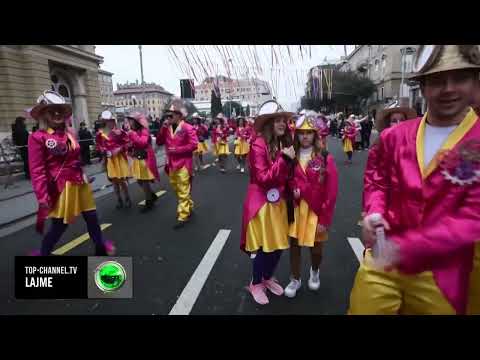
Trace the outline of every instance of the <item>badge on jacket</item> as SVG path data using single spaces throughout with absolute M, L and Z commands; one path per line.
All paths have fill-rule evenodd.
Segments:
M 267 200 L 271 203 L 275 203 L 279 201 L 280 197 L 280 193 L 278 189 L 277 188 L 273 188 L 269 190 L 268 189 L 267 196 Z
M 480 141 L 472 140 L 455 149 L 443 151 L 439 155 L 439 165 L 442 169 L 441 172 L 445 179 L 455 184 L 463 186 L 465 185 L 469 185 L 475 182 L 480 182 Z

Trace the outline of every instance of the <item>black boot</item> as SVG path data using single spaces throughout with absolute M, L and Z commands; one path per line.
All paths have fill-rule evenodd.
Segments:
M 140 212 L 143 213 L 145 213 L 149 211 L 153 208 L 153 201 L 149 199 L 150 200 L 146 200 L 145 206 L 143 208 Z
M 158 199 L 160 197 L 155 193 L 152 193 L 152 200 L 154 204 Z
M 176 230 L 181 228 L 185 226 L 187 222 L 188 221 L 181 221 L 177 220 L 176 224 L 172 228 Z
M 116 209 L 120 209 L 124 207 L 123 201 L 120 197 L 117 202 Z

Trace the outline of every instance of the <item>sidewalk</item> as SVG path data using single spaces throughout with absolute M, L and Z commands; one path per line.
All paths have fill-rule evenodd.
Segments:
M 14 186 L 6 189 L 2 187 L 0 191 L 0 228 L 4 227 L 36 214 L 38 207 L 37 201 L 31 185 L 31 181 L 26 180 L 15 181 Z M 94 182 L 91 184 L 94 194 L 112 185 L 108 180 L 105 172 L 103 171 L 101 162 L 84 167 L 86 174 L 95 178 Z M 165 163 L 165 156 L 163 147 L 156 149 L 157 167 L 163 167 Z

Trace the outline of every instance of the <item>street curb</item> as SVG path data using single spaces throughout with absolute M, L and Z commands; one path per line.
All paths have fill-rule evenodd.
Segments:
M 0 224 L 0 230 L 4 228 L 15 224 L 26 219 L 36 215 L 37 214 L 36 210 L 35 212 L 24 215 L 19 218 L 3 223 Z M 112 186 L 112 184 L 110 183 L 103 186 L 92 191 L 92 193 L 96 193 L 100 191 L 104 190 Z M 167 164 L 161 164 L 161 165 L 157 167 L 159 169 L 165 166 Z M 102 173 L 104 172 L 99 172 L 94 174 L 90 174 L 90 176 Z M 22 195 L 18 195 L 10 198 L 14 198 L 20 196 Z M 34 191 L 31 191 L 24 194 L 23 195 L 30 193 Z

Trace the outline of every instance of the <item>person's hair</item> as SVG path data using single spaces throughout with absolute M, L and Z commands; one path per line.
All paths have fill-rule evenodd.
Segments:
M 322 151 L 322 149 L 320 145 L 320 138 L 317 131 L 313 131 L 314 133 L 313 142 L 312 144 L 315 155 L 320 155 Z M 299 133 L 297 130 L 294 135 L 294 139 L 293 143 L 295 151 L 298 155 L 299 150 L 301 147 L 301 145 L 299 137 Z
M 243 118 L 239 118 L 237 121 L 237 127 L 240 127 L 240 123 L 242 123 L 242 127 L 245 127 L 246 123 L 245 119 Z
M 276 154 L 276 150 L 280 149 L 279 148 L 279 144 L 282 148 L 289 147 L 293 144 L 291 135 L 287 126 L 286 129 L 285 134 L 279 137 L 275 137 L 274 132 L 274 123 L 276 118 L 273 118 L 267 122 L 263 127 L 260 132 L 261 136 L 264 138 L 268 148 L 269 155 L 271 160 L 274 160 Z M 288 118 L 284 116 L 283 118 L 288 122 Z
M 86 123 L 82 121 L 81 123 L 80 121 L 80 126 L 86 126 Z
M 138 130 L 143 128 L 143 127 L 136 119 L 130 118 L 128 118 L 133 120 L 133 124 L 132 126 L 133 130 Z

